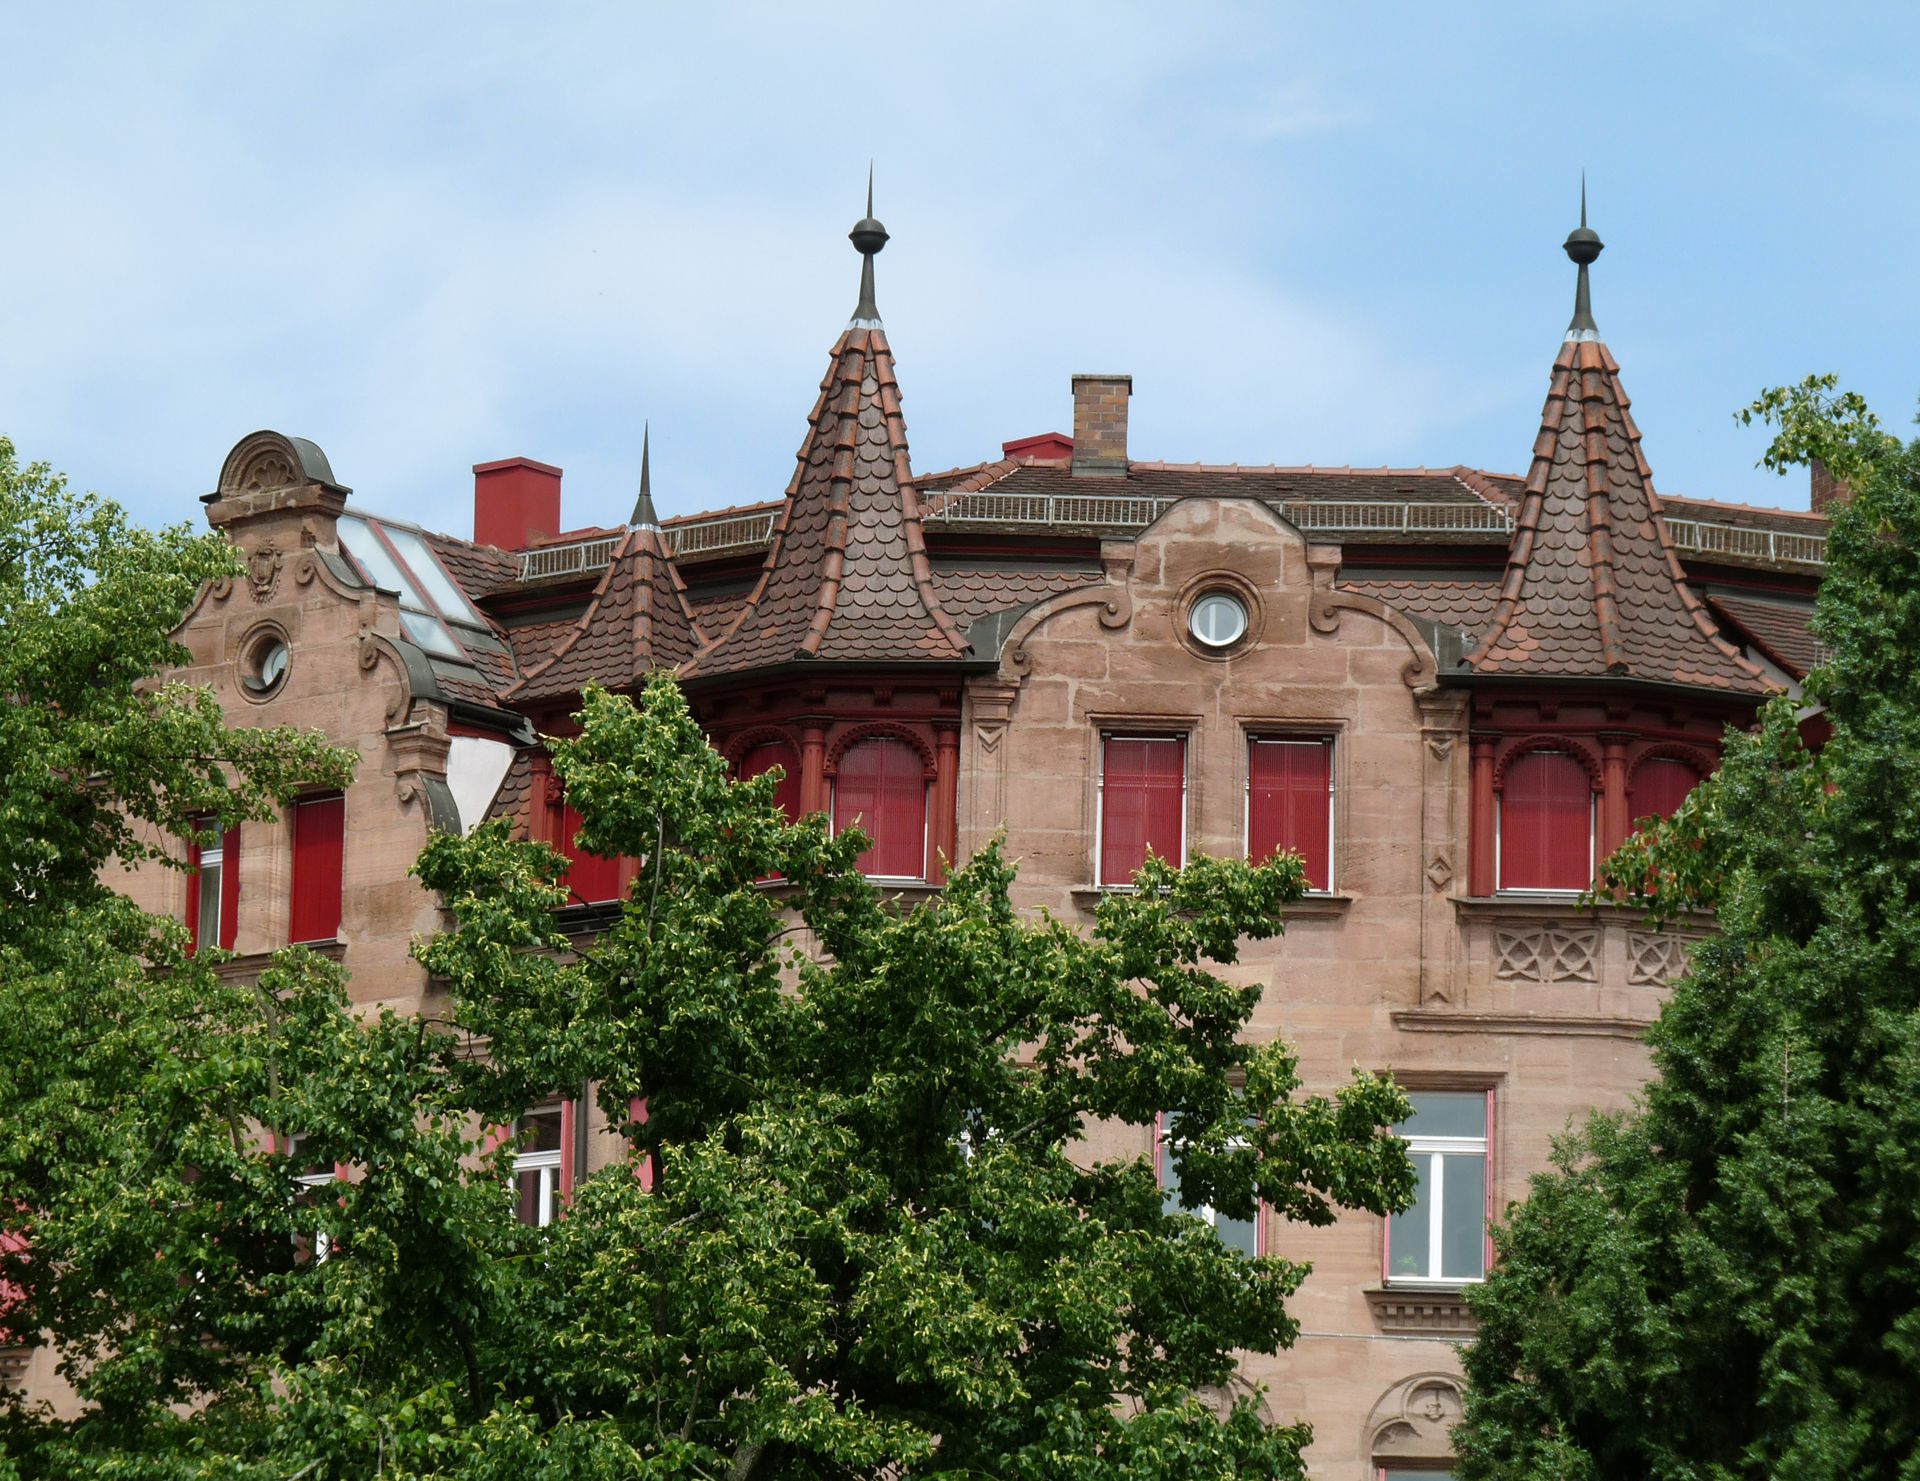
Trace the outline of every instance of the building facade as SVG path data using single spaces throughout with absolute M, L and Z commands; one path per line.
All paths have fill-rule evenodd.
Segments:
M 277 946 L 305 940 L 345 962 L 358 1000 L 430 1010 L 434 992 L 407 945 L 443 924 L 439 905 L 406 872 L 431 833 L 502 815 L 574 858 L 569 929 L 591 935 L 632 876 L 628 864 L 585 855 L 539 737 L 566 733 L 585 682 L 632 690 L 655 668 L 676 670 L 714 744 L 745 774 L 784 767 L 783 802 L 874 837 L 863 867 L 909 902 L 937 889 L 945 866 L 1004 829 L 1023 905 L 1083 923 L 1146 855 L 1301 853 L 1313 890 L 1227 974 L 1264 989 L 1250 1032 L 1296 1044 L 1311 1087 L 1333 1089 L 1357 1066 L 1394 1070 L 1418 1108 L 1405 1130 L 1422 1177 L 1419 1204 L 1391 1221 L 1353 1214 L 1324 1229 L 1217 1221 L 1222 1239 L 1314 1264 L 1294 1307 L 1305 1331 L 1291 1352 L 1247 1363 L 1276 1416 L 1313 1421 L 1312 1472 L 1326 1481 L 1445 1476 L 1459 1400 L 1455 1343 L 1472 1336 L 1460 1291 L 1486 1272 L 1488 1216 L 1519 1196 L 1570 1118 L 1625 1104 L 1648 1071 L 1642 1036 L 1701 921 L 1656 935 L 1628 913 L 1580 909 L 1577 894 L 1638 817 L 1668 812 L 1716 764 L 1719 736 L 1817 661 L 1807 624 L 1824 548 L 1824 517 L 1655 495 L 1617 367 L 1590 314 L 1587 274 L 1601 243 L 1583 224 L 1566 245 L 1578 267 L 1575 315 L 1552 366 L 1527 471 L 1178 465 L 1135 459 L 1128 443 L 1128 376 L 1073 376 L 1073 432 L 1016 439 L 975 467 L 916 474 L 873 277 L 885 230 L 869 216 L 851 234 L 863 260 L 859 306 L 832 351 L 784 497 L 664 522 L 655 513 L 643 448 L 640 498 L 626 527 L 563 531 L 560 470 L 522 457 L 475 466 L 474 538 L 424 531 L 348 491 L 312 442 L 261 431 L 231 450 L 206 511 L 244 556 L 246 577 L 206 591 L 179 631 L 193 662 L 176 677 L 213 687 L 234 723 L 316 726 L 361 757 L 349 791 L 298 799 L 275 826 L 245 825 L 182 872 L 138 875 L 135 896 L 237 954 L 225 972 L 256 973 Z M 529 1107 L 520 1172 L 523 1218 L 555 1218 L 573 1181 L 620 1152 L 590 1106 Z M 1093 1152 L 1160 1157 L 1160 1131 L 1092 1134 Z M 50 1383 L 43 1354 L 18 1381 Z

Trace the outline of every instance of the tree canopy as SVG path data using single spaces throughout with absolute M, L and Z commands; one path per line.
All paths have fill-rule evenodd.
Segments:
M 1501 1261 L 1474 1300 L 1481 1333 L 1464 1358 L 1471 1386 L 1465 1421 L 1455 1434 L 1462 1476 L 1479 1481 L 1758 1481 L 1920 1476 L 1920 1081 L 1920 543 L 1920 447 L 1888 436 L 1862 402 L 1823 377 L 1766 394 L 1745 413 L 1780 429 L 1767 460 L 1777 468 L 1819 457 L 1852 493 L 1833 510 L 1814 628 L 1832 655 L 1807 681 L 1805 699 L 1770 703 L 1752 734 L 1729 733 L 1722 767 L 1667 824 L 1635 838 L 1604 868 L 1601 883 L 1665 919 L 1690 906 L 1716 909 L 1719 934 L 1699 946 L 1651 1035 L 1657 1075 L 1633 1114 L 1597 1117 L 1558 1147 L 1555 1164 L 1495 1234 Z M 1802 743 L 1802 715 L 1821 705 L 1832 733 L 1817 753 Z
M 669 679 L 650 681 L 639 703 L 590 689 L 578 737 L 551 745 L 591 849 L 641 860 L 636 888 L 595 941 L 576 952 L 559 928 L 564 860 L 497 823 L 431 842 L 416 872 L 448 904 L 450 930 L 416 949 L 447 995 L 442 1018 L 356 1009 L 337 965 L 293 947 L 253 981 L 109 891 L 96 870 L 154 854 L 149 836 L 260 814 L 296 780 L 338 778 L 344 763 L 312 738 L 225 731 L 210 697 L 145 681 L 182 657 L 166 635 L 199 583 L 233 571 L 219 542 L 130 531 L 110 509 L 6 461 L 0 539 L 7 566 L 5 782 L 11 891 L 0 906 L 0 1202 L 29 1243 L 5 1257 L 13 1336 L 58 1345 L 84 1407 L 76 1420 L 0 1403 L 0 1474 L 23 1478 L 539 1478 L 905 1476 L 1302 1476 L 1303 1426 L 1269 1423 L 1236 1360 L 1292 1341 L 1285 1303 L 1305 1269 L 1232 1251 L 1191 1208 L 1326 1223 L 1342 1207 L 1389 1211 L 1411 1196 L 1411 1168 L 1391 1128 L 1409 1109 L 1389 1080 L 1358 1074 L 1334 1096 L 1305 1095 L 1286 1046 L 1241 1042 L 1259 992 L 1214 974 L 1304 889 L 1299 862 L 1150 861 L 1133 892 L 1108 896 L 1089 935 L 1012 907 L 1013 867 L 991 846 L 913 909 L 885 899 L 858 874 L 859 835 L 779 813 L 773 775 L 735 782 Z M 578 1186 L 562 1219 L 544 1230 L 516 1223 L 498 1128 L 534 1104 L 589 1083 L 631 1154 Z M 1148 1156 L 1092 1161 L 1081 1134 L 1105 1124 L 1152 1128 L 1167 1116 L 1186 1209 L 1168 1207 Z M 294 1176 L 316 1161 L 344 1174 L 319 1196 Z

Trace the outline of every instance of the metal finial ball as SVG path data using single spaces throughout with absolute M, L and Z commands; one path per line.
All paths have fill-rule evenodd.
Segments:
M 1597 233 L 1584 225 L 1572 231 L 1563 246 L 1568 257 L 1577 264 L 1584 266 L 1593 263 L 1603 251 L 1603 244 Z
M 889 233 L 879 221 L 870 216 L 858 222 L 849 234 L 849 238 L 861 254 L 871 256 L 882 250 L 889 238 Z

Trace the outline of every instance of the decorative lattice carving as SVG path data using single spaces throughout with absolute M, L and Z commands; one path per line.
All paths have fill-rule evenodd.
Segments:
M 1496 932 L 1496 976 L 1500 981 L 1541 984 L 1590 983 L 1597 981 L 1598 933 L 1592 930 L 1568 930 L 1552 927 L 1533 929 L 1503 929 Z
M 1668 934 L 1648 932 L 1633 932 L 1629 938 L 1629 981 L 1631 985 L 1664 987 L 1687 970 L 1687 950 L 1691 942 L 1685 938 Z

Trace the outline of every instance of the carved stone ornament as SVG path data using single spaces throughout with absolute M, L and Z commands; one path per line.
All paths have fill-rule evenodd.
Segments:
M 1665 987 L 1688 969 L 1687 951 L 1692 942 L 1685 938 L 1669 934 L 1649 932 L 1633 932 L 1629 938 L 1629 984 L 1636 986 Z
M 1406 1378 L 1385 1393 L 1368 1416 L 1363 1436 L 1367 1458 L 1376 1465 L 1410 1462 L 1447 1464 L 1452 1458 L 1451 1430 L 1465 1412 L 1460 1380 L 1451 1374 L 1429 1373 Z
M 247 564 L 247 576 L 256 602 L 263 604 L 270 600 L 276 588 L 283 562 L 283 556 L 273 540 L 262 541 L 249 557 Z
M 1548 984 L 1597 982 L 1598 932 L 1591 930 L 1567 930 L 1555 927 L 1496 930 L 1496 978 L 1505 982 Z
M 1444 851 L 1435 851 L 1427 867 L 1426 877 L 1434 890 L 1445 890 L 1453 878 L 1453 871 L 1450 860 Z

